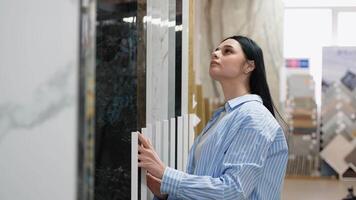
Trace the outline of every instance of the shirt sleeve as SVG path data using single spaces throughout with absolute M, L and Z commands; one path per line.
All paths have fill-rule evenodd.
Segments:
M 272 143 L 271 138 L 264 134 L 262 130 L 258 130 L 251 128 L 248 128 L 238 131 L 226 152 L 223 158 L 221 176 L 217 177 L 207 176 L 200 176 L 188 174 L 168 167 L 165 170 L 162 180 L 160 189 L 162 193 L 165 193 L 178 199 L 218 199 L 225 200 L 232 199 L 236 200 L 240 199 L 244 199 L 251 195 L 252 192 L 257 185 L 259 177 L 261 176 L 262 168 L 266 159 L 269 147 Z
M 152 200 L 161 200 L 156 196 L 154 196 Z

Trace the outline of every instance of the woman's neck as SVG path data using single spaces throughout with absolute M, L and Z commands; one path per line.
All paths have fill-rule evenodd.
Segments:
M 237 97 L 244 96 L 242 95 L 250 94 L 250 87 L 245 83 L 238 82 L 234 81 L 236 82 L 220 82 L 220 84 L 221 84 L 225 99 L 225 101 L 228 101 Z

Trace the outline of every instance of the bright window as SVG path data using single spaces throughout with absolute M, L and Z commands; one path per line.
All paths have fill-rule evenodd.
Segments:
M 338 22 L 337 29 L 338 37 L 337 35 L 338 45 L 343 46 L 355 46 L 356 44 L 356 28 L 355 24 L 356 20 L 356 12 L 339 12 L 338 15 Z
M 320 104 L 321 79 L 322 57 L 322 46 L 330 46 L 332 43 L 332 10 L 325 8 L 320 9 L 298 8 L 294 8 L 292 9 L 285 9 L 284 28 L 284 58 L 304 58 L 309 59 L 309 72 L 313 77 L 316 84 L 315 87 L 316 102 Z
M 330 9 L 285 9 L 284 28 L 284 51 L 285 57 L 305 57 L 310 58 L 315 57 L 315 52 L 320 51 L 322 46 L 329 45 L 331 44 L 332 34 L 332 14 Z

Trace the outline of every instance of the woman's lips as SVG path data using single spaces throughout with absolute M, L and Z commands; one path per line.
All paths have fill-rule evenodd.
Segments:
M 211 67 L 213 65 L 220 65 L 220 63 L 216 61 L 211 61 L 210 63 Z

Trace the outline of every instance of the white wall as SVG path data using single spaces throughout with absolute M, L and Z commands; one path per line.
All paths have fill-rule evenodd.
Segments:
M 77 121 L 78 53 L 79 21 L 79 1 L 73 0 L 52 1 L 48 0 L 25 1 L 15 0 L 1 0 L 0 5 L 0 118 L 0 200 L 7 200 L 49 200 L 71 200 L 76 198 Z

